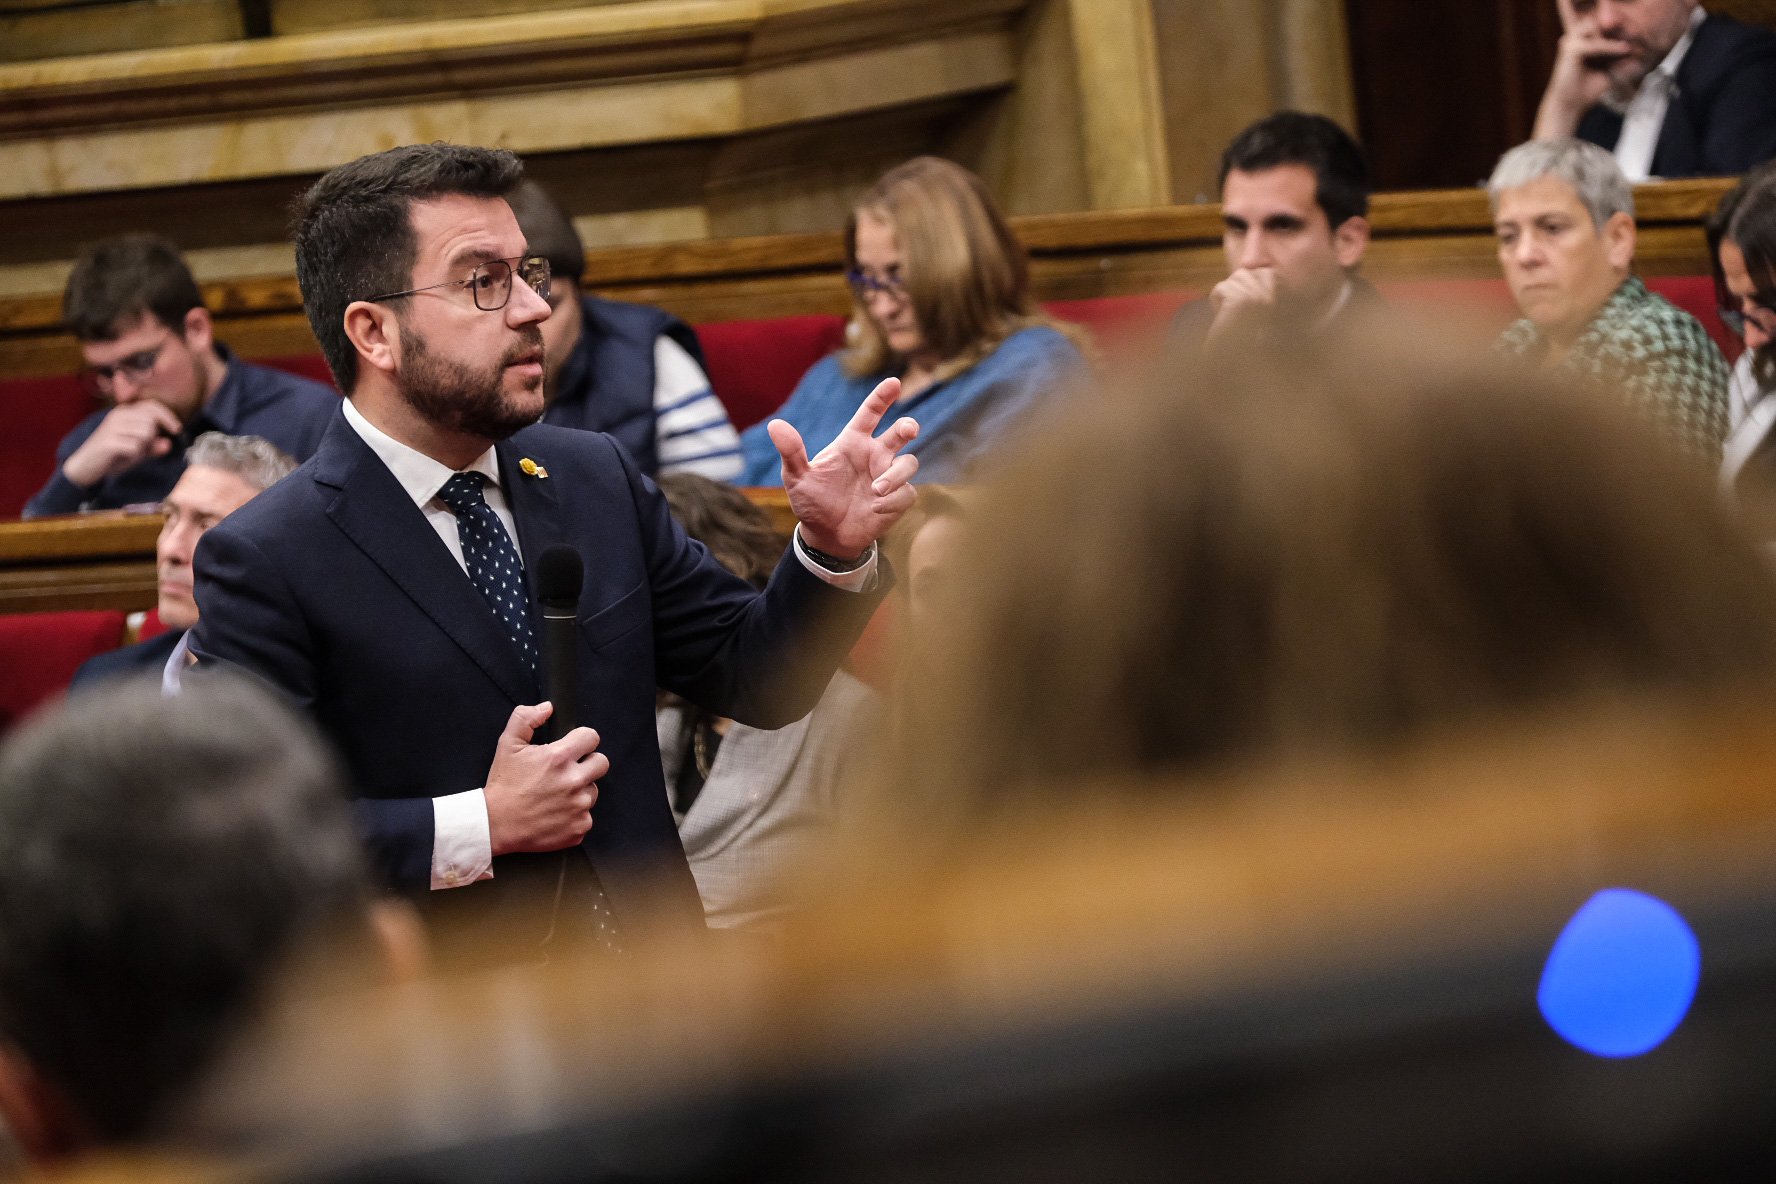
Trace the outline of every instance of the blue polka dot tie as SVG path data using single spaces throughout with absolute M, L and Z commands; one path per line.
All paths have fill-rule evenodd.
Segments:
M 537 666 L 537 647 L 529 615 L 521 558 L 503 523 L 484 499 L 485 476 L 474 471 L 453 474 L 437 495 L 455 514 L 464 561 L 471 579 L 506 630 L 527 668 L 534 674 Z M 608 900 L 591 865 L 567 860 L 565 855 L 556 865 L 554 901 L 550 908 L 549 932 L 542 942 L 547 947 L 554 935 L 564 896 L 571 882 L 576 896 L 584 896 L 584 908 L 574 912 L 590 919 L 595 940 L 606 950 L 622 952 Z M 569 867 L 583 868 L 570 878 Z
M 475 472 L 456 472 L 437 494 L 457 517 L 459 538 L 468 574 L 512 640 L 525 666 L 534 674 L 537 666 L 537 648 L 530 619 L 521 558 L 503 523 L 484 499 L 485 475 Z

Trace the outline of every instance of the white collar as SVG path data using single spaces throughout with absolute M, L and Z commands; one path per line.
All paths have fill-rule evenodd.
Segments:
M 387 467 L 416 505 L 422 508 L 435 497 L 443 486 L 457 471 L 388 435 L 370 422 L 347 397 L 343 409 L 345 419 Z M 494 449 L 490 447 L 463 471 L 481 472 L 496 487 L 500 486 L 498 460 Z
M 1318 328 L 1323 329 L 1332 322 L 1351 300 L 1354 292 L 1354 282 L 1347 276 L 1343 285 L 1329 310 L 1319 319 Z
M 1676 72 L 1692 44 L 1696 31 L 1707 18 L 1707 12 L 1700 5 L 1692 11 L 1686 32 L 1655 68 L 1644 77 L 1633 92 L 1625 97 L 1618 96 L 1614 91 L 1607 92 L 1601 101 L 1604 106 L 1618 115 L 1626 115 L 1629 109 L 1637 100 L 1652 101 L 1656 95 L 1668 93 L 1673 87 Z

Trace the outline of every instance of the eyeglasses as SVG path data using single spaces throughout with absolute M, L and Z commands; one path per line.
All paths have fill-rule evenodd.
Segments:
M 467 287 L 473 295 L 476 308 L 483 311 L 498 311 L 506 306 L 511 296 L 514 273 L 543 300 L 547 301 L 550 293 L 551 272 L 548 260 L 540 256 L 527 256 L 522 258 L 495 260 L 477 266 L 466 279 L 441 283 L 407 291 L 391 293 L 367 298 L 370 302 L 381 302 L 445 287 Z
M 859 301 L 866 301 L 872 295 L 883 294 L 896 299 L 902 298 L 906 294 L 905 279 L 897 274 L 882 279 L 857 270 L 848 270 L 845 274 L 845 279 Z
M 172 338 L 171 334 L 159 344 L 151 349 L 139 351 L 108 365 L 86 366 L 79 373 L 80 382 L 91 394 L 109 396 L 114 392 L 116 377 L 121 374 L 135 384 L 143 383 L 154 371 L 162 353 Z
M 1740 308 L 1720 307 L 1717 312 L 1723 324 L 1736 336 L 1743 338 L 1748 323 L 1755 325 L 1763 332 L 1776 338 L 1776 311 L 1760 302 L 1754 302 L 1753 311 L 1748 314 Z

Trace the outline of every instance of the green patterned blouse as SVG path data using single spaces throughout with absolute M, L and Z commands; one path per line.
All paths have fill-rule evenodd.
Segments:
M 1639 278 L 1631 276 L 1620 286 L 1572 346 L 1556 371 L 1620 393 L 1631 409 L 1652 419 L 1680 444 L 1712 464 L 1718 464 L 1727 427 L 1728 367 L 1721 353 L 1696 318 L 1648 290 Z M 1548 343 L 1539 329 L 1525 318 L 1508 326 L 1495 347 L 1502 353 L 1533 360 L 1545 354 Z

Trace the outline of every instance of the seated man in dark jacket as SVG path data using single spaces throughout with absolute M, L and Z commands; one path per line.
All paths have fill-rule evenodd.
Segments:
M 1737 174 L 1776 156 L 1776 33 L 1704 11 L 1696 0 L 1557 0 L 1564 30 L 1553 71 L 1539 108 L 1533 138 L 1546 140 L 1577 136 L 1613 152 L 1627 180 Z
M 165 521 L 157 541 L 158 614 L 166 631 L 144 642 L 97 656 L 84 663 L 74 676 L 72 689 L 84 691 L 99 683 L 125 675 L 160 677 L 199 614 L 193 594 L 192 561 L 198 540 L 211 527 L 296 468 L 294 460 L 260 437 L 231 437 L 209 432 L 196 440 L 186 455 L 187 468 L 162 504 Z
M 112 404 L 87 416 L 58 446 L 54 476 L 25 506 L 25 518 L 162 501 L 172 489 L 184 467 L 187 446 L 205 431 L 261 436 L 301 461 L 312 454 L 341 400 L 328 386 L 239 360 L 214 338 L 214 326 L 197 284 L 172 243 L 153 235 L 129 235 L 88 245 L 73 268 L 64 294 L 63 321 L 78 340 L 86 366 L 81 375 L 94 394 Z
M 661 309 L 581 294 L 585 252 L 580 237 L 564 210 L 534 182 L 526 180 L 507 198 L 533 253 L 551 262 L 551 317 L 542 327 L 545 344 L 545 423 L 604 432 L 616 437 L 649 477 L 671 472 L 693 472 L 719 480 L 735 480 L 743 470 L 738 437 L 705 374 L 700 346 L 691 327 Z

